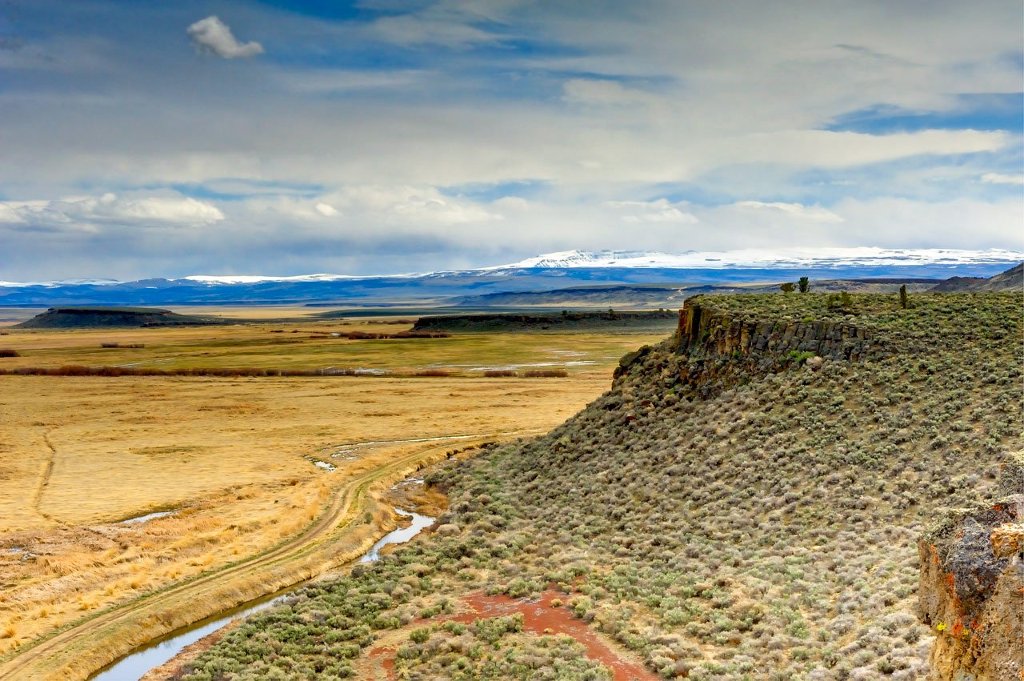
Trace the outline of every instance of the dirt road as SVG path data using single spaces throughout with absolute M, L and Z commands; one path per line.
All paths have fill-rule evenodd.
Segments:
M 444 459 L 449 444 L 435 441 L 401 454 L 384 465 L 354 477 L 336 493 L 325 512 L 300 534 L 266 552 L 115 606 L 57 632 L 33 645 L 22 648 L 0 664 L 0 678 L 15 680 L 84 680 L 107 664 L 161 636 L 211 615 L 318 575 L 353 559 L 365 551 L 384 530 L 355 522 L 374 504 L 367 494 L 372 487 L 382 488 L 411 474 L 420 467 Z M 464 447 L 500 437 L 526 433 L 485 434 L 473 439 L 459 438 Z

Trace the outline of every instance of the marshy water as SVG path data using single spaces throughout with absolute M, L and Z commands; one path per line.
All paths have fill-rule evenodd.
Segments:
M 304 585 L 299 584 L 283 592 L 261 598 L 204 619 L 155 641 L 146 647 L 117 661 L 91 677 L 92 681 L 136 681 L 148 672 L 177 656 L 183 649 L 237 619 L 243 618 L 270 607 L 287 598 Z M 435 518 L 396 508 L 395 512 L 401 517 L 411 519 L 410 525 L 396 529 L 386 534 L 358 559 L 358 563 L 369 563 L 380 559 L 380 550 L 387 545 L 405 543 L 434 523 Z
M 176 511 L 159 511 L 126 519 L 119 522 L 119 524 L 126 525 L 143 524 L 152 520 L 173 515 Z

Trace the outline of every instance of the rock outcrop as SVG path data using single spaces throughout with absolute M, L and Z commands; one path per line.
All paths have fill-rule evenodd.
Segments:
M 763 356 L 775 358 L 793 353 L 809 352 L 826 359 L 841 360 L 857 360 L 866 358 L 879 345 L 870 333 L 849 323 L 782 320 L 774 321 L 734 319 L 707 309 L 703 306 L 700 298 L 691 298 L 680 312 L 678 337 L 681 348 L 686 350 L 692 355 L 706 358 Z
M 861 361 L 883 351 L 883 343 L 869 331 L 845 321 L 797 321 L 790 319 L 770 320 L 733 317 L 706 304 L 701 296 L 687 300 L 679 315 L 677 334 L 667 343 L 676 356 L 663 377 L 665 387 L 706 398 L 726 387 L 747 381 L 753 376 L 776 372 L 798 365 L 817 371 L 825 361 Z M 643 362 L 652 349 L 646 346 L 623 357 L 615 374 L 619 376 L 636 363 Z
M 932 627 L 936 636 L 931 655 L 932 679 L 944 681 L 1011 681 L 1024 679 L 1024 453 L 1016 453 L 1004 466 L 996 500 L 974 508 L 954 510 L 919 541 L 921 571 L 919 593 L 919 618 Z

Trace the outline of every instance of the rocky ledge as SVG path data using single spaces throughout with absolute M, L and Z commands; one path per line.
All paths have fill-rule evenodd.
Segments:
M 817 371 L 827 361 L 859 361 L 882 354 L 883 344 L 871 331 L 845 321 L 825 320 L 796 321 L 791 319 L 772 320 L 741 318 L 713 308 L 699 296 L 687 300 L 679 315 L 679 324 L 675 336 L 657 349 L 646 346 L 623 357 L 615 377 L 646 361 L 651 352 L 662 351 L 672 354 L 663 373 L 666 388 L 672 388 L 683 394 L 706 398 L 724 388 L 748 380 L 753 376 L 777 372 L 800 364 Z
M 1024 679 L 1024 456 L 1023 452 L 1010 455 L 1004 465 L 997 496 L 994 500 L 972 509 L 953 510 L 919 541 L 920 568 L 919 616 L 936 634 L 931 656 L 932 680 L 973 681 Z
M 680 313 L 678 335 L 680 348 L 688 351 L 692 356 L 701 355 L 706 358 L 727 357 L 747 357 L 757 355 L 776 357 L 807 352 L 831 360 L 857 360 L 865 358 L 878 348 L 879 344 L 869 331 L 849 323 L 830 321 L 763 320 L 737 319 L 706 308 L 699 297 L 688 300 Z

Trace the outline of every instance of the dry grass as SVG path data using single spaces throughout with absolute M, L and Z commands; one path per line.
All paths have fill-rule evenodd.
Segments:
M 18 352 L 21 356 L 4 360 L 0 370 L 66 373 L 65 367 L 86 367 L 78 373 L 92 373 L 104 368 L 123 373 L 140 372 L 193 372 L 300 373 L 368 371 L 411 376 L 423 371 L 444 370 L 454 377 L 478 375 L 488 370 L 563 369 L 572 375 L 607 376 L 607 368 L 636 346 L 658 341 L 665 333 L 609 333 L 567 332 L 540 334 L 494 333 L 455 334 L 450 337 L 409 337 L 410 320 L 379 319 L 325 320 L 287 322 L 247 321 L 228 326 L 165 328 L 55 330 L 11 330 L 2 345 Z
M 0 580 L 6 585 L 0 597 L 0 656 L 40 635 L 149 591 L 264 551 L 307 526 L 323 509 L 329 496 L 354 476 L 399 457 L 417 444 L 401 440 L 546 430 L 573 414 L 604 389 L 618 345 L 632 346 L 646 340 L 638 335 L 580 339 L 603 359 L 574 374 L 571 381 L 540 381 L 511 377 L 498 381 L 474 374 L 447 381 L 448 369 L 422 368 L 430 375 L 417 379 L 125 377 L 105 379 L 86 377 L 0 376 L 0 408 L 6 436 L 0 441 Z M 70 358 L 80 353 L 100 353 L 99 342 L 137 343 L 144 339 L 147 347 L 130 349 L 132 356 L 171 353 L 183 345 L 204 346 L 226 364 L 233 355 L 248 355 L 252 338 L 274 338 L 265 326 L 223 328 L 118 330 L 115 342 L 110 331 L 12 332 L 9 337 L 28 355 Z M 375 343 L 376 362 L 409 362 L 409 343 Z M 293 326 L 304 336 L 300 344 L 328 342 L 343 348 L 362 343 L 342 340 L 306 340 L 314 324 L 282 327 L 288 338 Z M 133 526 L 118 523 L 126 518 L 171 509 L 175 514 Z M 476 342 L 486 353 L 515 344 L 514 339 L 496 338 Z M 546 359 L 542 346 L 517 354 L 522 361 Z M 286 359 L 279 344 L 259 359 Z M 314 465 L 314 460 L 329 461 L 339 469 L 329 474 Z M 103 349 L 104 357 L 120 352 L 120 348 Z M 379 443 L 372 446 L 344 446 L 364 442 Z M 467 442 L 453 438 L 452 449 Z

